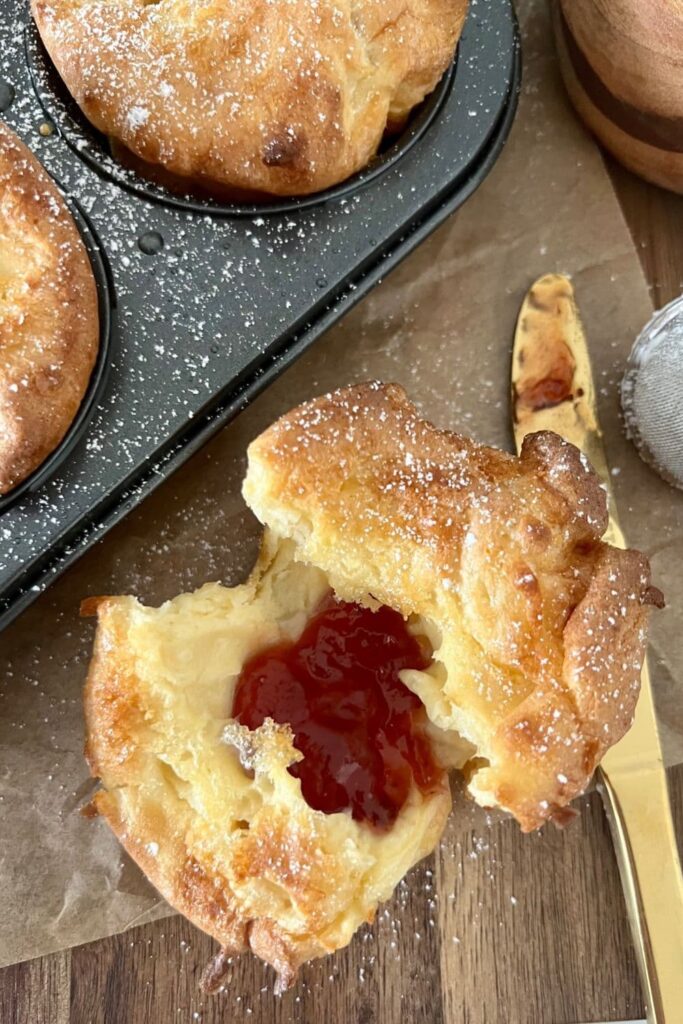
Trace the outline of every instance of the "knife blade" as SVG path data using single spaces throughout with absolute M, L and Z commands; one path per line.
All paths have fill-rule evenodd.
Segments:
M 683 1020 L 683 878 L 674 829 L 648 666 L 643 667 L 640 694 L 631 731 L 605 755 L 596 779 L 610 824 L 643 986 L 649 1024 L 681 1024 Z M 608 497 L 609 523 L 604 539 L 615 546 L 626 547 L 612 490 L 603 437 L 599 423 L 594 381 L 588 347 L 570 279 L 553 273 L 537 280 L 526 296 L 518 320 L 513 350 L 511 409 L 517 451 L 527 433 L 551 429 L 578 447 L 587 457 L 600 477 Z

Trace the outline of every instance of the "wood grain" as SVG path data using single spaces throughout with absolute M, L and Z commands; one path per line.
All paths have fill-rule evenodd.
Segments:
M 70 998 L 71 972 L 71 951 L 66 951 L 10 967 L 0 973 L 0 1021 L 4 1024 L 69 1024 L 72 1020 Z
M 553 6 L 558 59 L 567 91 L 579 115 L 604 146 L 626 166 L 647 180 L 683 194 L 683 154 L 681 143 L 683 128 L 683 98 L 680 88 L 680 52 L 683 45 L 683 21 L 678 7 L 669 0 L 559 0 Z
M 654 305 L 658 309 L 683 293 L 683 195 L 678 195 L 648 184 L 637 178 L 610 157 L 606 157 L 606 164 L 637 248 L 643 269 L 651 291 Z
M 415 869 L 371 928 L 364 928 L 347 951 L 306 967 L 296 988 L 279 999 L 273 996 L 271 971 L 250 957 L 236 961 L 224 992 L 204 999 L 198 991 L 198 976 L 213 950 L 213 943 L 183 920 L 172 918 L 96 943 L 8 969 L 0 973 L 0 1023 L 5 1024 L 212 1024 L 227 1022 L 258 1024 L 578 1024 L 583 1021 L 637 1019 L 644 1012 L 613 851 L 599 797 L 593 793 L 580 801 L 581 817 L 563 833 L 551 827 L 525 838 L 512 822 L 492 819 L 456 794 L 456 809 L 437 855 Z M 683 291 L 683 200 L 641 183 L 615 164 L 609 168 L 658 306 Z M 679 835 L 683 837 L 683 765 L 669 774 Z

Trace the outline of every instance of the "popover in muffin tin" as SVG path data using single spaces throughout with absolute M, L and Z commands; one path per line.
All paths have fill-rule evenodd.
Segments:
M 128 151 L 138 171 L 146 164 L 188 184 L 217 190 L 220 194 L 298 196 L 318 192 L 341 182 L 366 166 L 377 152 L 385 134 L 403 128 L 412 110 L 434 89 L 453 58 L 467 10 L 467 0 L 336 0 L 165 0 L 151 4 L 143 0 L 32 0 L 32 9 L 41 37 L 61 77 L 91 123 L 111 139 L 115 152 Z

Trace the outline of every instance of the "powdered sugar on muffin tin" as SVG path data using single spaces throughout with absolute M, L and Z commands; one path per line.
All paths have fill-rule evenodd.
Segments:
M 59 474 L 0 518 L 0 589 L 7 618 L 22 607 L 96 537 L 134 506 L 240 407 L 382 275 L 382 251 L 392 264 L 419 240 L 419 233 L 400 238 L 408 223 L 424 218 L 436 195 L 452 190 L 460 172 L 459 201 L 476 186 L 465 176 L 476 155 L 492 163 L 499 115 L 509 101 L 515 58 L 514 25 L 509 9 L 492 0 L 476 0 L 464 35 L 455 82 L 449 101 L 419 145 L 363 192 L 302 211 L 237 218 L 200 213 L 145 199 L 98 173 L 69 147 L 57 131 L 42 135 L 46 114 L 34 91 L 25 54 L 27 9 L 17 11 L 14 0 L 0 0 L 0 79 L 15 96 L 2 115 L 69 195 L 74 195 L 90 219 L 108 261 L 117 302 L 109 382 L 86 437 Z M 160 241 L 151 255 L 140 247 L 151 234 Z M 467 116 L 471 109 L 479 109 L 480 119 Z

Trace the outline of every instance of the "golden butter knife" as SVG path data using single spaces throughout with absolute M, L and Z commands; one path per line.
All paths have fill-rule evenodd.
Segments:
M 649 1024 L 683 1024 L 683 882 L 656 719 L 648 664 L 643 665 L 641 691 L 632 728 L 621 741 L 606 754 L 596 777 L 611 828 L 638 959 Z M 548 275 L 539 279 L 527 294 L 517 324 L 512 363 L 512 404 L 513 426 L 518 452 L 527 433 L 552 429 L 584 452 L 601 478 L 608 496 L 610 523 L 604 539 L 619 547 L 627 546 L 619 524 L 598 416 L 594 383 L 586 339 L 570 280 L 562 275 Z

